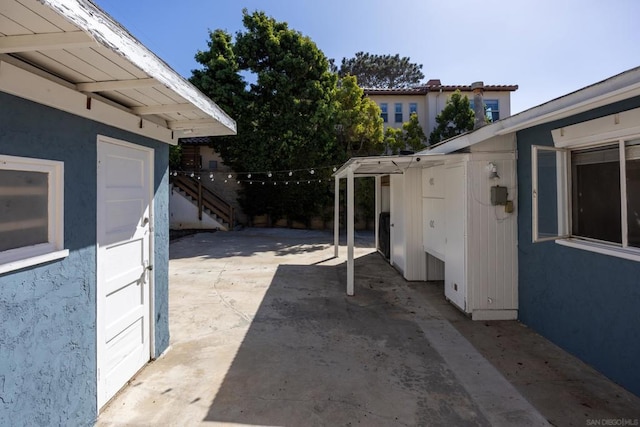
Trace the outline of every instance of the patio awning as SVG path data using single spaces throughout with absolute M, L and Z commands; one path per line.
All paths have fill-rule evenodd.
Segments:
M 456 154 L 432 154 L 418 153 L 420 154 L 388 156 L 355 157 L 350 159 L 333 174 L 335 181 L 334 224 L 334 256 L 339 257 L 339 221 L 340 179 L 347 179 L 347 295 L 354 295 L 354 182 L 354 178 L 372 177 L 396 174 L 403 174 L 408 168 L 422 168 L 442 164 L 447 160 L 452 160 Z M 375 243 L 378 243 L 378 229 L 377 225 L 379 212 L 376 211 Z
M 180 137 L 231 135 L 236 133 L 236 123 L 223 110 L 133 37 L 118 23 L 88 0 L 43 0 L 39 1 L 3 0 L 0 10 L 0 67 L 3 73 L 2 91 L 42 102 L 35 90 L 32 97 L 28 85 L 21 92 L 9 79 L 23 70 L 48 79 L 85 96 L 75 98 L 84 102 L 79 110 L 92 108 L 92 100 L 114 106 L 138 118 L 140 129 L 160 127 L 164 132 L 154 133 L 154 137 L 174 145 Z M 100 121 L 105 120 L 106 113 L 89 118 Z M 62 105 L 54 105 L 59 109 L 73 110 Z M 106 124 L 116 125 L 113 120 Z

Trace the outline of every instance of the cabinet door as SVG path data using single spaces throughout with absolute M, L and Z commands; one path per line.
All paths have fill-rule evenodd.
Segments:
M 432 198 L 423 198 L 423 244 L 425 251 L 438 258 L 444 261 L 445 247 L 445 216 L 444 212 L 445 208 L 445 203 L 444 199 Z
M 445 185 L 444 178 L 444 166 L 440 165 L 423 169 L 422 174 L 422 192 L 423 197 L 428 197 L 443 198 L 444 196 Z
M 445 263 L 445 296 L 461 309 L 466 311 L 466 292 L 467 288 L 466 265 L 466 225 L 467 217 L 466 213 L 465 168 L 464 164 L 446 168 L 447 189 L 445 198 L 446 232 Z

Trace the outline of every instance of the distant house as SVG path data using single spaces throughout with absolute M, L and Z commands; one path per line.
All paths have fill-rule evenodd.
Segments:
M 101 409 L 147 362 L 163 353 L 169 346 L 168 310 L 169 146 L 185 135 L 235 134 L 235 121 L 131 36 L 119 24 L 87 0 L 55 0 L 31 1 L 5 0 L 0 12 L 0 218 L 0 425 L 91 425 Z
M 640 273 L 640 67 L 451 139 L 415 155 L 350 159 L 336 174 L 336 180 L 367 176 L 377 176 L 378 248 L 389 248 L 388 259 L 409 280 L 443 279 L 446 298 L 474 319 L 504 319 L 515 318 L 595 368 L 634 393 L 640 395 L 640 294 L 638 290 Z M 352 251 L 348 257 L 348 293 L 354 293 Z M 348 225 L 349 243 L 353 243 L 352 224 Z
M 377 89 L 365 88 L 364 93 L 380 107 L 385 128 L 390 127 L 397 128 L 409 120 L 411 114 L 415 112 L 424 131 L 427 136 L 431 133 L 436 126 L 436 117 L 446 105 L 447 100 L 454 91 L 459 90 L 473 102 L 472 85 L 442 85 L 440 79 L 431 79 L 424 85 L 411 88 L 393 89 Z M 509 116 L 511 112 L 511 106 L 510 99 L 511 93 L 518 89 L 518 85 L 484 85 L 484 102 L 487 118 L 492 122 Z

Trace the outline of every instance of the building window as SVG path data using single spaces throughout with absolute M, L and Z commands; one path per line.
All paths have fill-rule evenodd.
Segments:
M 418 106 L 417 103 L 410 103 L 409 106 L 409 112 L 410 116 L 415 113 L 416 115 L 417 113 Z
M 388 104 L 386 103 L 381 103 L 380 106 L 381 112 L 381 116 L 383 120 L 384 124 L 388 122 Z
M 403 121 L 402 103 L 395 103 L 395 122 L 398 123 L 402 123 Z
M 489 122 L 493 122 L 500 119 L 499 108 L 499 101 L 495 99 L 485 99 L 484 104 L 485 114 Z M 470 98 L 470 108 L 474 111 L 474 100 Z
M 490 100 L 488 99 L 484 101 L 485 107 L 485 112 L 487 117 L 490 122 L 494 122 L 500 119 L 499 108 L 499 104 L 498 100 Z
M 536 146 L 532 147 L 533 205 L 533 241 L 540 241 L 562 239 L 577 239 L 600 247 L 609 246 L 618 250 L 635 252 L 640 257 L 640 235 L 640 137 L 631 138 L 576 149 Z
M 63 200 L 63 163 L 61 162 L 0 155 L 0 274 L 9 271 L 67 256 L 68 251 L 63 250 Z

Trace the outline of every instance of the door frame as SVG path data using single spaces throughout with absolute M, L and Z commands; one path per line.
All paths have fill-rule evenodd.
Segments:
M 105 301 L 100 297 L 103 287 L 100 281 L 100 272 L 101 266 L 98 258 L 99 250 L 98 234 L 100 221 L 104 220 L 99 206 L 101 201 L 98 197 L 99 178 L 98 171 L 99 147 L 103 144 L 110 144 L 144 152 L 149 163 L 149 262 L 150 266 L 155 266 L 155 240 L 154 235 L 155 213 L 155 198 L 154 167 L 155 149 L 98 134 L 96 144 L 96 242 L 95 246 L 96 276 L 96 319 L 95 323 L 96 331 L 96 411 L 97 415 L 112 397 L 107 400 L 100 406 L 99 399 L 101 386 L 100 381 L 100 370 L 102 363 L 102 357 L 104 334 L 104 325 L 99 324 L 105 313 Z M 148 272 L 147 296 L 149 303 L 149 332 L 148 342 L 150 359 L 156 359 L 155 342 L 155 278 L 152 270 Z

